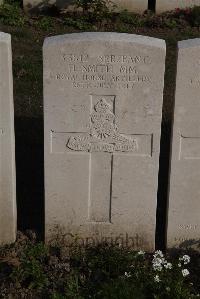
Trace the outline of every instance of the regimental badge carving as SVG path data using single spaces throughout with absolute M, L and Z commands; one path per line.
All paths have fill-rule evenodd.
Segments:
M 93 106 L 93 111 L 90 117 L 90 131 L 88 134 L 75 136 L 71 136 L 68 141 L 67 146 L 70 149 L 76 151 L 99 152 L 111 152 L 109 153 L 118 152 L 131 152 L 135 151 L 137 147 L 137 143 L 135 139 L 119 133 L 118 127 L 115 123 L 115 116 L 110 106 L 103 97 Z

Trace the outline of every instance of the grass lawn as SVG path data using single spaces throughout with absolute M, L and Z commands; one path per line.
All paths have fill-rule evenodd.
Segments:
M 198 299 L 200 290 L 200 279 L 199 275 L 200 259 L 199 254 L 192 252 L 176 252 L 165 255 L 161 252 L 157 250 L 154 254 L 148 254 L 141 251 L 137 252 L 133 252 L 118 246 L 109 246 L 105 244 L 94 247 L 79 248 L 65 247 L 56 242 L 50 246 L 46 246 L 42 243 L 37 241 L 34 233 L 28 230 L 26 234 L 19 233 L 17 240 L 13 245 L 0 248 L 0 298 L 19 299 L 23 298 L 34 299 L 123 299 Z

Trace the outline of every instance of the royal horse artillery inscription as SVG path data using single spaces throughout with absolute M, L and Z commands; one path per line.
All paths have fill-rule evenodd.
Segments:
M 90 239 L 91 244 L 102 241 L 121 243 L 136 249 L 141 248 L 149 251 L 154 249 L 157 186 L 160 134 L 165 52 L 165 43 L 160 40 L 127 34 L 105 33 L 86 33 L 82 34 L 71 34 L 46 39 L 44 46 L 44 100 L 45 122 L 45 185 L 46 207 L 46 240 L 51 241 L 56 229 L 60 227 L 70 239 L 66 237 L 66 243 L 72 243 L 73 237 L 81 239 L 85 245 Z

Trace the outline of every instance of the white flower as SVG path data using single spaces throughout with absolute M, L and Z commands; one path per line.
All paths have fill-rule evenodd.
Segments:
M 182 266 L 181 263 L 178 263 L 178 267 L 180 268 Z
M 153 261 L 153 263 L 162 264 L 163 264 L 164 260 L 161 258 L 154 258 Z
M 185 277 L 189 275 L 190 274 L 188 270 L 189 269 L 183 269 L 182 272 L 183 277 Z
M 144 251 L 140 250 L 140 252 L 139 250 L 137 254 L 140 255 L 144 255 L 146 253 Z
M 131 277 L 131 276 L 130 272 L 125 272 L 125 274 L 124 274 L 127 278 Z
M 172 264 L 167 262 L 164 266 L 166 269 L 172 269 Z
M 169 292 L 170 292 L 171 288 L 170 290 L 170 287 L 166 287 L 166 291 Z
M 181 261 L 183 261 L 184 265 L 186 265 L 190 263 L 190 256 L 187 255 L 183 255 L 183 257 L 178 259 Z
M 158 264 L 154 264 L 153 267 L 154 271 L 162 271 L 163 267 L 162 269 L 162 265 Z
M 154 271 L 161 271 L 163 269 L 163 265 L 167 264 L 167 262 L 164 258 L 162 252 L 156 252 L 154 255 L 154 257 L 152 261 L 152 264 Z
M 156 253 L 152 256 L 156 257 L 160 257 L 163 258 L 164 256 L 161 250 L 158 250 L 154 252 Z
M 161 281 L 159 277 L 159 275 L 157 275 L 154 277 L 154 281 L 159 283 Z

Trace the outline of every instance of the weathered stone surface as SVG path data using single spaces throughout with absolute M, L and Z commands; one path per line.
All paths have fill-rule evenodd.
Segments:
M 113 0 L 115 1 L 111 1 L 116 5 L 117 5 L 117 9 L 118 11 L 126 9 L 127 10 L 131 12 L 142 13 L 146 10 L 148 9 L 148 0 L 125 0 L 127 1 L 121 0 Z
M 23 6 L 25 11 L 30 12 L 36 12 L 39 10 L 43 10 L 48 7 L 50 7 L 53 5 L 60 9 L 63 9 L 74 10 L 74 1 L 72 0 L 58 0 L 60 1 L 52 0 L 47 1 L 35 0 L 23 0 Z M 113 0 L 111 5 L 112 7 L 112 4 L 116 5 L 116 11 L 118 11 L 126 9 L 133 12 L 142 13 L 146 10 L 148 9 L 148 0 Z
M 0 73 L 0 245 L 8 243 L 14 242 L 16 234 L 16 203 L 15 180 L 15 160 L 14 121 L 13 98 L 12 66 L 11 43 L 11 38 L 9 34 L 4 33 L 0 32 L 0 66 L 1 64 Z
M 199 98 L 200 88 L 200 78 L 199 74 L 200 68 L 200 39 L 183 41 L 178 43 L 178 58 L 177 77 L 175 103 L 172 150 L 170 184 L 169 200 L 168 231 L 167 235 L 169 248 L 174 247 L 200 244 L 200 219 L 199 215 L 200 207 L 200 141 L 200 104 Z
M 157 187 L 160 137 L 164 69 L 165 61 L 165 42 L 154 38 L 126 34 L 112 33 L 79 33 L 47 38 L 44 44 L 44 105 L 45 139 L 45 165 L 46 239 L 50 240 L 53 234 L 59 229 L 65 233 L 66 240 L 70 245 L 73 241 L 73 236 L 77 236 L 77 242 L 86 244 L 88 242 L 95 244 L 105 241 L 116 243 L 120 242 L 125 246 L 129 246 L 136 249 L 141 248 L 149 251 L 154 250 L 156 214 Z
M 196 6 L 200 6 L 200 0 L 156 0 L 156 11 L 157 13 L 161 13 L 167 11 L 173 10 L 177 8 L 183 8 L 192 7 L 196 5 Z

